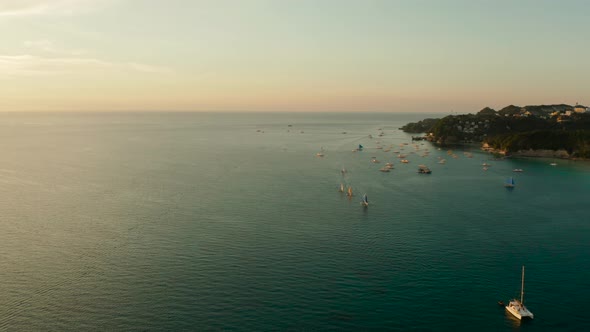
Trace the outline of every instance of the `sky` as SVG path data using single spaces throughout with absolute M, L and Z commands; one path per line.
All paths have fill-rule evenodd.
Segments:
M 207 111 L 402 112 L 476 112 L 486 106 L 498 109 L 508 105 L 565 104 L 590 104 L 590 1 L 580 0 L 405 0 L 51 0 L 0 0 L 0 111 Z

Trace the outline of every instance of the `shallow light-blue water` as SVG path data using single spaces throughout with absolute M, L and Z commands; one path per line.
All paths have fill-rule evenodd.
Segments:
M 496 160 L 472 147 L 469 159 L 459 147 L 454 149 L 457 159 L 425 142 L 416 153 L 409 136 L 397 128 L 430 115 L 418 114 L 315 114 L 98 113 L 4 114 L 0 118 L 0 330 L 19 331 L 112 330 L 126 331 L 217 330 L 253 331 L 284 330 L 515 331 L 590 331 L 590 163 L 558 160 L 555 167 L 546 159 Z M 525 301 L 536 319 L 520 324 L 496 304 L 518 295 L 520 288 L 520 266 L 526 265 Z M 340 183 L 352 186 L 355 194 L 351 200 L 337 191 Z M 502 187 L 506 177 L 514 176 L 517 188 L 510 191 Z M 425 164 L 434 171 L 429 176 L 416 173 L 418 164 Z M 395 152 L 402 148 L 411 163 L 401 164 Z M 367 193 L 371 205 L 366 210 L 359 205 L 362 193 Z M 389 174 L 378 171 L 388 160 L 396 165 Z M 484 161 L 492 165 L 486 172 L 481 169 Z M 361 143 L 365 151 L 351 152 Z M 315 156 L 323 147 L 325 157 Z M 370 163 L 373 156 L 382 163 Z M 421 157 L 426 148 L 431 155 Z

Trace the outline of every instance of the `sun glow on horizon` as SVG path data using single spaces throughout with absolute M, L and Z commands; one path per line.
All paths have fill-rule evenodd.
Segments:
M 407 1 L 287 1 L 173 0 L 165 2 L 154 0 L 4 0 L 0 6 L 0 26 L 4 32 L 0 53 L 0 111 L 240 111 L 449 112 L 474 112 L 486 106 L 497 108 L 512 104 L 590 103 L 586 85 L 590 72 L 590 62 L 586 61 L 590 46 L 579 42 L 590 29 L 590 21 L 584 17 L 590 5 L 582 1 L 499 1 L 489 4 L 464 0 L 411 2 Z

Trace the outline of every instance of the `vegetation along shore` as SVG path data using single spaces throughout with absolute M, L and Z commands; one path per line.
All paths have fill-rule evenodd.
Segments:
M 498 111 L 487 107 L 475 114 L 451 115 L 440 118 L 430 118 L 414 123 L 407 124 L 401 128 L 406 133 L 425 133 L 427 140 L 443 145 L 480 142 L 483 149 L 492 152 L 514 156 L 543 157 L 550 157 L 576 159 L 590 159 L 590 110 L 586 107 L 578 104 L 574 106 L 563 104 L 556 105 L 538 105 L 521 107 L 512 105 L 505 107 Z

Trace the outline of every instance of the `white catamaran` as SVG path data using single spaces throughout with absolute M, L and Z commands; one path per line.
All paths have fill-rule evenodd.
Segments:
M 520 300 L 516 299 L 512 299 L 509 303 L 505 308 L 513 315 L 520 320 L 527 318 L 533 319 L 534 316 L 532 312 L 527 309 L 524 304 L 524 297 L 523 299 L 524 291 L 524 273 L 526 267 L 522 266 L 522 276 L 521 287 Z

